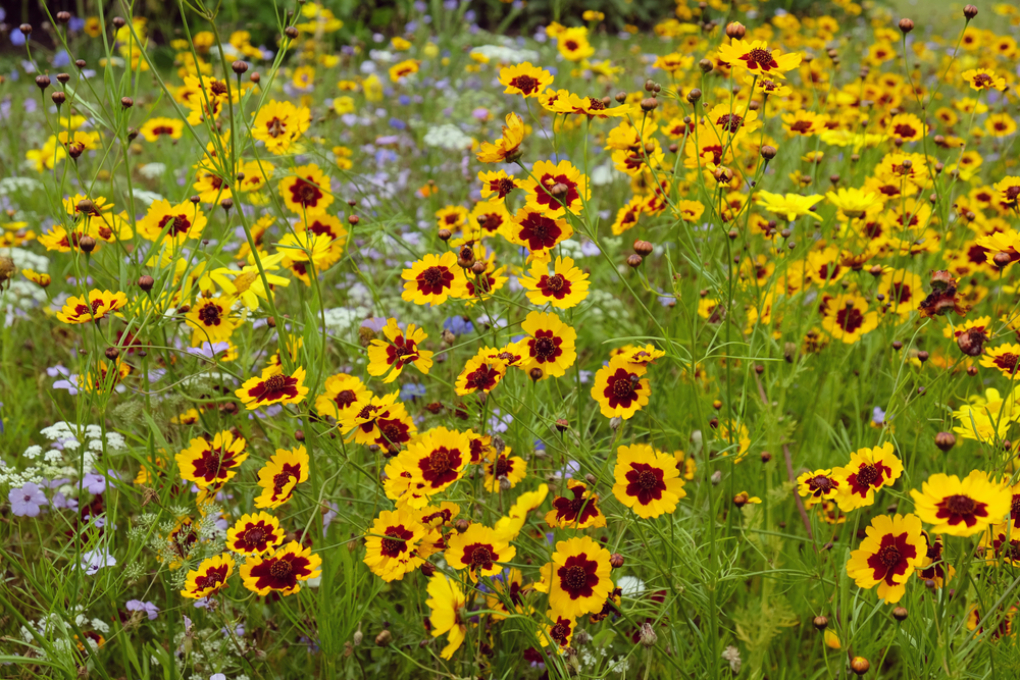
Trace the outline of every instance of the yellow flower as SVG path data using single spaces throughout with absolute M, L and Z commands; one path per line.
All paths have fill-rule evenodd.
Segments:
M 502 138 L 493 143 L 482 143 L 477 154 L 477 160 L 484 163 L 513 162 L 520 158 L 521 154 L 520 146 L 523 140 L 525 132 L 523 119 L 515 113 L 509 113 L 506 118 L 506 124 L 503 128 Z
M 651 390 L 648 380 L 640 378 L 648 371 L 644 365 L 628 363 L 624 357 L 613 357 L 610 362 L 596 373 L 590 395 L 599 403 L 602 415 L 608 418 L 619 417 L 629 419 L 649 401 Z
M 516 549 L 498 536 L 494 530 L 479 523 L 472 523 L 465 532 L 455 533 L 447 539 L 447 547 L 444 557 L 451 567 L 458 570 L 467 569 L 472 582 L 477 582 L 479 576 L 493 577 L 504 570 L 500 563 L 510 562 L 516 554 Z
M 577 62 L 587 58 L 593 55 L 595 51 L 588 41 L 588 29 L 585 27 L 572 27 L 561 30 L 555 37 L 557 44 L 557 48 L 560 54 L 565 59 L 572 62 Z
M 850 462 L 845 466 L 833 470 L 833 477 L 837 483 L 836 499 L 840 509 L 845 512 L 872 505 L 877 491 L 887 486 L 891 486 L 903 474 L 903 464 L 895 454 L 893 445 L 887 442 L 879 447 L 860 449 L 851 455 Z
M 547 70 L 533 66 L 529 61 L 521 64 L 501 68 L 499 75 L 499 82 L 505 86 L 504 94 L 520 94 L 525 98 L 538 96 L 543 90 L 551 85 L 554 78 Z
M 383 383 L 393 382 L 401 373 L 404 365 L 411 364 L 427 375 L 432 365 L 433 352 L 420 349 L 419 345 L 428 337 L 424 330 L 410 323 L 405 332 L 400 329 L 395 318 L 390 318 L 382 331 L 387 341 L 373 339 L 367 350 L 369 362 L 367 370 L 371 376 L 385 376 Z
M 527 291 L 527 297 L 532 304 L 541 305 L 548 303 L 559 309 L 568 309 L 574 307 L 587 297 L 589 285 L 588 275 L 574 265 L 574 261 L 570 258 L 557 257 L 553 267 L 553 274 L 549 276 L 548 263 L 537 260 L 533 263 L 528 276 L 519 276 L 519 282 Z
M 519 342 L 525 361 L 521 367 L 525 372 L 532 373 L 537 369 L 541 374 L 537 379 L 563 376 L 576 359 L 575 342 L 577 335 L 575 330 L 562 322 L 556 314 L 531 311 L 520 328 L 529 335 Z
M 837 295 L 826 303 L 825 314 L 822 323 L 823 329 L 834 338 L 848 344 L 855 343 L 878 326 L 878 316 L 876 312 L 868 310 L 867 301 L 862 297 L 855 295 Z
M 254 410 L 258 408 L 275 404 L 295 404 L 300 403 L 308 392 L 309 388 L 302 385 L 306 375 L 304 367 L 298 367 L 292 375 L 276 372 L 271 368 L 264 369 L 260 377 L 253 377 L 246 381 L 235 393 L 248 410 Z
M 297 107 L 286 101 L 281 102 L 273 100 L 260 107 L 252 127 L 252 138 L 264 142 L 266 150 L 275 155 L 287 153 L 299 137 L 309 129 L 311 121 L 311 111 L 305 107 Z
M 860 588 L 870 589 L 878 585 L 878 596 L 888 603 L 897 603 L 905 593 L 905 584 L 913 573 L 924 564 L 927 547 L 921 531 L 921 521 L 917 516 L 909 514 L 905 516 L 897 514 L 891 518 L 885 515 L 877 515 L 866 530 L 866 536 L 858 550 L 853 551 L 847 565 L 847 572 Z
M 257 484 L 261 489 L 260 495 L 255 498 L 255 508 L 274 508 L 283 505 L 292 497 L 296 485 L 307 481 L 309 474 L 309 456 L 303 445 L 291 450 L 276 449 L 275 454 L 265 466 L 259 471 Z
M 420 61 L 413 59 L 409 59 L 396 64 L 389 69 L 389 75 L 392 82 L 396 83 L 408 76 L 418 72 L 420 65 Z
M 812 211 L 812 207 L 824 197 L 820 195 L 801 196 L 794 194 L 777 194 L 765 191 L 758 191 L 755 195 L 755 200 L 767 210 L 777 214 L 791 222 L 802 216 L 810 216 L 821 222 L 821 217 Z
M 402 509 L 394 511 L 382 511 L 365 534 L 366 552 L 364 561 L 373 573 L 388 582 L 402 579 L 404 575 L 413 571 L 424 562 L 416 550 L 426 533 L 426 527 L 416 521 L 410 513 Z
M 1012 494 L 1009 487 L 999 482 L 993 482 L 983 470 L 974 470 L 961 481 L 958 476 L 941 473 L 932 474 L 922 485 L 922 491 L 911 490 L 911 496 L 914 500 L 916 512 L 922 521 L 934 525 L 932 531 L 937 534 L 947 534 L 957 536 L 970 536 L 982 532 L 990 525 L 1000 523 L 1011 510 Z
M 462 618 L 462 612 L 466 611 L 467 601 L 463 593 L 456 583 L 441 573 L 436 573 L 429 579 L 427 590 L 429 597 L 425 602 L 432 612 L 429 619 L 431 626 L 431 635 L 435 638 L 447 633 L 447 644 L 441 652 L 442 659 L 450 659 L 463 643 L 466 636 L 466 623 Z
M 961 74 L 962 79 L 968 83 L 973 90 L 978 91 L 993 89 L 1004 90 L 1006 85 L 1005 79 L 989 69 L 970 69 Z
M 300 590 L 299 582 L 320 576 L 321 556 L 311 554 L 311 547 L 303 547 L 298 541 L 293 541 L 266 558 L 250 557 L 240 569 L 241 577 L 246 588 L 260 596 L 264 596 L 275 591 L 285 596 L 296 593 Z
M 464 270 L 457 263 L 457 255 L 451 252 L 446 252 L 441 256 L 427 254 L 408 269 L 404 269 L 401 277 L 404 281 L 403 300 L 420 305 L 429 304 L 434 306 L 444 303 L 449 297 L 460 298 L 465 297 L 467 290 Z
M 675 457 L 658 451 L 646 444 L 636 444 L 632 446 L 619 446 L 614 474 L 615 482 L 612 493 L 622 504 L 632 509 L 638 516 L 646 519 L 674 512 L 678 500 L 686 496 L 677 466 Z
M 757 40 L 749 43 L 742 40 L 734 39 L 730 45 L 720 45 L 718 52 L 719 60 L 733 67 L 739 68 L 755 76 L 766 76 L 770 78 L 785 78 L 784 74 L 796 68 L 800 65 L 802 58 L 801 53 L 781 54 L 774 48 L 769 48 L 764 41 Z
M 183 597 L 191 599 L 199 599 L 211 596 L 225 587 L 236 566 L 234 559 L 228 554 L 224 554 L 203 560 L 197 569 L 188 572 L 184 589 L 179 592 Z
M 591 538 L 585 535 L 558 542 L 550 563 L 543 567 L 543 583 L 547 589 L 551 609 L 569 618 L 599 612 L 613 588 L 611 577 L 610 552 Z
M 222 484 L 233 478 L 237 473 L 237 469 L 248 457 L 245 438 L 235 437 L 231 431 L 221 431 L 210 439 L 200 437 L 191 439 L 189 446 L 175 456 L 182 479 L 193 482 L 201 488 Z

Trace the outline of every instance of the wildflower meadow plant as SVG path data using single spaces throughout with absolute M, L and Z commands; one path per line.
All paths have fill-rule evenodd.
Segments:
M 914 23 L 878 1 L 602 3 L 405 2 L 365 6 L 324 2 L 84 2 L 0 9 L 0 605 L 0 666 L 3 677 L 253 680 L 257 678 L 1012 678 L 1020 675 L 1016 617 L 1020 579 L 1020 163 L 1017 158 L 1020 9 L 1008 1 L 980 8 L 919 0 Z

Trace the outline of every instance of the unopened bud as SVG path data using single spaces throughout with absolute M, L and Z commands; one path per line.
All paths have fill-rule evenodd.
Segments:
M 646 622 L 641 625 L 640 634 L 640 643 L 646 647 L 651 647 L 655 645 L 657 641 L 657 636 L 651 624 Z
M 955 446 L 956 440 L 955 436 L 951 433 L 947 432 L 939 432 L 935 438 L 935 444 L 942 452 L 947 452 Z

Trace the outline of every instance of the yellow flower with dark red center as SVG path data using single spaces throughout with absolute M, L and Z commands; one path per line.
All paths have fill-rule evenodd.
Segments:
M 281 264 L 292 271 L 303 283 L 310 286 L 312 277 L 320 278 L 325 271 L 339 260 L 343 251 L 342 247 L 335 248 L 331 235 L 317 233 L 307 230 L 286 234 L 279 242 L 277 246 L 284 255 Z
M 287 153 L 299 137 L 309 129 L 311 122 L 311 113 L 309 109 L 303 106 L 294 106 L 291 102 L 271 100 L 260 107 L 251 128 L 252 139 L 264 142 L 266 150 L 275 155 Z
M 498 454 L 494 453 L 485 467 L 485 478 L 483 483 L 486 490 L 494 493 L 500 491 L 505 486 L 511 489 L 519 482 L 524 479 L 527 473 L 527 462 L 519 456 L 511 456 L 511 447 L 506 447 L 503 452 Z
M 506 118 L 506 124 L 503 128 L 502 138 L 493 143 L 483 142 L 476 155 L 478 160 L 484 163 L 513 162 L 520 158 L 521 154 L 520 147 L 525 134 L 523 119 L 515 113 L 509 113 Z
M 257 484 L 262 490 L 259 496 L 255 498 L 255 508 L 274 508 L 282 505 L 289 501 L 293 494 L 296 485 L 307 481 L 309 474 L 309 457 L 306 449 L 303 445 L 291 450 L 277 449 L 275 454 L 265 466 L 259 471 Z
M 413 465 L 413 462 L 403 461 L 399 457 L 394 457 L 389 460 L 384 470 L 383 487 L 387 497 L 397 502 L 397 507 L 412 510 L 417 512 L 426 507 L 429 500 L 428 495 L 424 492 L 425 484 L 414 480 L 408 465 Z
M 409 59 L 397 63 L 390 67 L 389 71 L 389 75 L 392 82 L 396 83 L 413 74 L 418 73 L 420 66 L 420 61 L 415 59 Z
M 246 449 L 246 441 L 240 437 L 235 437 L 231 431 L 221 431 L 210 440 L 203 438 L 193 438 L 188 448 L 184 449 L 175 456 L 182 479 L 193 482 L 201 488 L 228 481 L 236 475 L 236 469 L 249 455 Z
M 274 404 L 299 404 L 303 399 L 310 389 L 303 385 L 306 373 L 304 367 L 297 367 L 292 375 L 276 372 L 271 368 L 264 369 L 261 376 L 249 378 L 235 393 L 249 411 Z
M 622 347 L 614 349 L 611 353 L 610 357 L 622 357 L 629 363 L 645 366 L 652 364 L 658 359 L 665 356 L 665 352 L 654 347 L 654 345 L 648 344 L 640 346 L 629 344 Z
M 768 47 L 764 41 L 757 40 L 749 43 L 743 40 L 734 39 L 729 45 L 724 44 L 719 47 L 718 58 L 724 63 L 732 67 L 739 68 L 755 76 L 765 76 L 772 79 L 785 77 L 785 73 L 793 70 L 800 65 L 802 58 L 801 53 L 780 54 L 778 50 Z
M 838 476 L 833 474 L 833 469 L 820 469 L 815 471 L 802 473 L 797 479 L 797 489 L 800 496 L 811 499 L 817 502 L 824 499 L 834 498 L 840 490 L 842 482 Z
M 513 221 L 507 225 L 502 234 L 513 243 L 527 248 L 533 256 L 545 257 L 546 253 L 560 243 L 573 235 L 573 230 L 569 223 L 563 219 L 554 218 L 547 215 L 540 209 L 526 205 L 519 209 L 513 217 Z
M 849 512 L 855 509 L 872 505 L 875 499 L 875 493 L 886 486 L 890 486 L 902 475 L 903 465 L 895 453 L 892 443 L 887 442 L 880 447 L 863 448 L 853 453 L 848 464 L 832 471 L 833 477 L 839 482 L 836 500 L 842 512 Z
M 540 643 L 543 648 L 552 644 L 559 654 L 564 654 L 570 646 L 574 631 L 576 622 L 573 618 L 563 616 L 553 608 L 546 615 L 550 622 L 543 627 L 539 636 Z
M 866 530 L 866 537 L 847 563 L 847 572 L 860 588 L 870 589 L 878 586 L 878 596 L 887 603 L 897 603 L 905 593 L 905 584 L 913 573 L 924 564 L 927 548 L 921 529 L 921 520 L 911 513 L 905 516 L 897 514 L 891 518 L 885 515 L 876 516 Z
M 568 61 L 577 62 L 592 56 L 595 51 L 588 39 L 588 29 L 582 26 L 563 29 L 555 38 L 557 42 L 557 48 L 561 56 Z
M 87 300 L 82 296 L 72 296 L 67 299 L 61 311 L 57 313 L 57 318 L 64 323 L 71 324 L 79 324 L 101 320 L 127 305 L 127 296 L 122 292 L 112 292 L 108 290 L 101 291 L 97 289 L 89 291 Z
M 1018 364 L 1020 364 L 1020 344 L 1012 343 L 1008 343 L 992 348 L 986 348 L 985 353 L 979 364 L 984 367 L 997 369 L 1002 375 L 1012 380 L 1018 378 Z
M 369 362 L 367 369 L 369 374 L 375 376 L 385 376 L 383 383 L 394 382 L 406 364 L 414 364 L 423 374 L 428 374 L 432 364 L 433 352 L 420 349 L 418 345 L 428 337 L 422 329 L 410 324 L 405 332 L 400 329 L 395 318 L 390 318 L 382 330 L 387 341 L 373 339 L 367 350 Z
M 147 142 L 156 142 L 161 136 L 167 136 L 173 140 L 177 140 L 181 139 L 183 132 L 184 122 L 178 119 L 162 117 L 154 117 L 146 121 L 139 129 L 139 133 Z
M 249 514 L 242 515 L 234 525 L 227 530 L 227 547 L 233 552 L 249 556 L 255 556 L 274 551 L 284 541 L 285 533 L 281 527 L 278 519 L 264 511 L 253 515 Z
M 563 616 L 571 618 L 600 611 L 613 588 L 611 577 L 610 553 L 592 538 L 585 536 L 558 542 L 550 564 L 543 568 L 543 579 L 542 586 L 548 589 L 550 608 Z
M 465 207 L 457 205 L 448 205 L 436 211 L 437 225 L 440 229 L 444 228 L 449 229 L 452 233 L 458 231 L 466 224 L 469 212 Z
M 477 392 L 489 393 L 496 387 L 506 374 L 507 368 L 506 362 L 496 357 L 491 357 L 480 353 L 468 361 L 456 380 L 455 392 L 458 396 L 463 396 Z
M 926 296 L 923 286 L 923 281 L 918 275 L 903 269 L 886 269 L 883 273 L 879 283 L 878 292 L 884 296 L 884 303 L 890 305 L 890 311 L 906 318 L 911 312 L 915 311 Z
M 447 540 L 447 547 L 444 557 L 451 567 L 458 570 L 467 569 L 472 582 L 477 582 L 480 576 L 492 577 L 500 573 L 503 568 L 500 564 L 511 561 L 516 554 L 516 549 L 500 538 L 493 529 L 478 523 L 473 523 L 463 532 L 452 534 Z
M 534 66 L 529 62 L 501 68 L 499 74 L 499 83 L 505 86 L 504 94 L 519 94 L 526 98 L 531 97 L 536 97 L 547 87 L 551 85 L 554 79 L 551 73 L 544 69 Z
M 955 568 L 947 563 L 943 556 L 943 539 L 937 535 L 933 540 L 927 532 L 921 531 L 927 547 L 924 561 L 916 573 L 919 579 L 923 581 L 932 581 L 937 588 L 941 588 L 952 579 L 956 572 Z M 1020 557 L 1020 540 L 1006 540 L 1009 533 L 1008 527 L 1005 534 L 997 534 L 994 530 L 982 538 L 982 546 L 990 538 L 994 537 L 995 542 L 994 546 L 996 554 L 1002 552 L 1010 554 L 1007 559 L 1016 560 Z M 1020 566 L 1019 562 L 1013 566 Z
M 934 525 L 932 531 L 937 534 L 947 534 L 957 536 L 970 536 L 983 531 L 990 525 L 1000 523 L 1011 510 L 1012 494 L 1009 487 L 1000 482 L 992 481 L 985 471 L 975 470 L 962 480 L 958 476 L 941 473 L 932 474 L 922 485 L 922 491 L 911 490 L 911 496 L 914 500 L 916 512 L 924 522 Z
M 199 206 L 187 201 L 172 206 L 169 201 L 162 199 L 151 204 L 145 217 L 138 222 L 138 233 L 147 240 L 155 242 L 161 239 L 176 246 L 183 244 L 187 239 L 200 239 L 207 222 L 207 218 Z
M 567 210 L 575 214 L 579 213 L 590 196 L 585 176 L 567 160 L 563 160 L 556 164 L 542 160 L 534 163 L 529 178 L 521 180 L 520 185 L 528 194 L 527 201 L 529 206 L 540 211 L 548 217 L 562 217 Z
M 279 186 L 279 191 L 287 208 L 304 219 L 323 214 L 334 201 L 329 179 L 315 163 L 296 167 L 293 174 L 280 181 Z
M 463 268 L 457 264 L 457 255 L 452 252 L 447 252 L 440 256 L 429 253 L 415 263 L 408 269 L 403 270 L 401 277 L 404 281 L 403 300 L 420 305 L 429 304 L 434 306 L 444 303 L 449 297 L 462 298 L 467 294 L 466 279 Z
M 214 298 L 200 298 L 191 308 L 185 316 L 185 321 L 193 330 L 191 342 L 193 347 L 201 346 L 203 342 L 216 343 L 228 340 L 237 326 L 238 320 L 230 318 L 232 307 L 235 301 L 233 297 L 222 296 Z
M 576 360 L 575 342 L 577 335 L 575 330 L 561 321 L 556 314 L 533 311 L 529 313 L 520 328 L 529 335 L 517 344 L 525 353 L 525 363 L 521 368 L 526 372 L 541 371 L 540 379 L 563 376 Z
M 226 587 L 229 578 L 233 572 L 237 562 L 228 554 L 224 554 L 203 560 L 197 569 L 188 571 L 185 587 L 180 592 L 181 596 L 191 599 L 199 599 L 211 596 Z
M 298 541 L 292 541 L 268 557 L 250 557 L 240 569 L 240 574 L 247 589 L 263 597 L 271 592 L 277 592 L 285 596 L 299 592 L 300 588 L 299 582 L 318 577 L 321 573 L 320 567 L 322 561 L 320 556 L 312 554 L 311 547 L 303 547 Z
M 340 373 L 327 378 L 324 385 L 324 393 L 318 396 L 315 403 L 316 412 L 322 417 L 331 417 L 339 421 L 347 416 L 356 414 L 362 408 L 370 403 L 372 399 L 372 394 L 359 378 L 344 373 Z
M 450 659 L 463 643 L 466 636 L 466 621 L 462 619 L 461 612 L 466 611 L 467 599 L 456 583 L 441 573 L 436 573 L 429 579 L 427 590 L 429 598 L 425 601 L 431 612 L 429 619 L 432 637 L 438 637 L 447 633 L 447 644 L 441 652 L 442 659 Z
M 606 526 L 606 519 L 598 505 L 599 496 L 584 483 L 580 481 L 571 479 L 567 483 L 567 491 L 565 496 L 558 496 L 553 499 L 553 509 L 544 516 L 549 527 L 556 528 L 584 529 L 590 527 L 599 527 Z
M 694 64 L 694 57 L 689 55 L 682 55 L 675 52 L 669 54 L 657 57 L 655 62 L 652 64 L 652 68 L 660 69 L 671 74 L 681 70 L 687 70 Z
M 402 579 L 404 575 L 417 569 L 424 561 L 419 555 L 417 549 L 419 544 L 426 535 L 426 527 L 421 524 L 406 510 L 400 509 L 394 511 L 382 511 L 365 534 L 366 553 L 363 560 L 373 573 L 388 582 Z
M 857 295 L 846 294 L 836 296 L 827 302 L 822 323 L 823 329 L 834 338 L 848 344 L 855 343 L 878 326 L 878 316 L 876 312 L 868 310 L 868 303 L 864 298 Z
M 618 417 L 629 419 L 649 401 L 651 390 L 648 380 L 640 378 L 648 371 L 644 365 L 628 363 L 624 357 L 614 357 L 596 373 L 590 395 L 599 403 L 602 415 L 608 418 Z
M 618 454 L 614 472 L 615 483 L 613 489 L 614 496 L 624 505 L 631 508 L 639 517 L 648 518 L 674 513 L 678 501 L 686 496 L 676 463 L 675 457 L 657 451 L 647 444 L 636 444 L 631 446 L 622 446 L 618 448 Z
M 539 261 L 533 263 L 528 276 L 519 276 L 519 282 L 527 291 L 527 297 L 532 304 L 541 305 L 548 303 L 559 309 L 566 309 L 576 306 L 587 297 L 589 285 L 588 275 L 574 265 L 574 259 L 557 257 L 553 266 L 553 274 L 549 274 L 548 263 Z
M 328 214 L 323 214 L 309 218 L 307 224 L 302 220 L 295 225 L 295 232 L 307 232 L 327 239 L 332 257 L 330 263 L 339 260 L 343 252 L 348 236 L 347 230 L 336 216 Z
M 1003 90 L 1006 86 L 1004 77 L 997 75 L 993 70 L 983 69 L 972 69 L 965 71 L 961 74 L 962 79 L 968 83 L 973 90 L 978 91 L 993 89 Z
M 119 357 L 110 364 L 100 358 L 84 375 L 79 375 L 76 382 L 79 389 L 87 393 L 96 394 L 103 394 L 110 390 L 131 373 L 132 369 L 130 365 L 124 362 Z
M 519 180 L 510 176 L 503 170 L 497 171 L 479 172 L 478 178 L 482 185 L 480 192 L 483 199 L 495 195 L 495 199 L 504 199 L 515 189 L 520 188 Z
M 828 118 L 823 114 L 818 114 L 808 110 L 798 109 L 790 113 L 782 115 L 784 129 L 791 136 L 809 136 L 818 134 L 825 130 L 825 124 Z
M 339 424 L 343 432 L 348 435 L 346 441 L 369 445 L 377 445 L 391 452 L 397 451 L 417 433 L 417 429 L 402 403 L 396 403 L 398 393 L 392 393 L 381 397 L 373 396 L 366 402 L 356 402 L 355 406 L 347 409 L 340 414 Z
M 908 113 L 903 113 L 895 115 L 891 118 L 887 125 L 887 134 L 894 138 L 903 142 L 910 142 L 917 141 L 926 135 L 928 130 L 927 125 L 920 120 L 916 115 Z
M 987 117 L 984 124 L 984 128 L 991 136 L 999 138 L 1011 136 L 1017 131 L 1018 127 L 1016 120 L 1007 113 L 996 113 Z
M 410 442 L 405 450 L 400 453 L 397 458 L 411 474 L 411 480 L 424 485 L 422 492 L 427 495 L 433 495 L 446 489 L 460 479 L 471 458 L 471 444 L 467 433 L 436 426 Z

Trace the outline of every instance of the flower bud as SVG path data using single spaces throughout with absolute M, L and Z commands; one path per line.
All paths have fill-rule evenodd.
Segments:
M 851 665 L 851 670 L 858 675 L 863 675 L 869 671 L 870 664 L 866 658 L 859 656 L 852 658 Z
M 113 27 L 120 28 L 125 27 L 126 23 L 125 19 L 119 16 L 115 16 L 112 20 Z
M 652 244 L 643 240 L 635 240 L 633 247 L 636 254 L 643 256 L 647 256 L 652 253 L 654 248 Z
M 904 35 L 912 31 L 914 27 L 914 23 L 911 19 L 907 18 L 902 18 L 898 24 L 899 28 Z
M 42 90 L 45 90 L 52 83 L 49 77 L 45 75 L 40 75 L 35 78 L 36 85 Z
M 154 285 L 154 280 L 152 276 L 146 275 L 142 275 L 138 280 L 138 286 L 145 292 L 150 292 Z
M 610 564 L 615 570 L 624 566 L 625 560 L 624 556 L 619 553 L 613 553 L 610 557 Z
M 1000 252 L 993 256 L 993 262 L 997 268 L 1002 269 L 1011 263 L 1012 259 L 1008 253 Z
M 640 255 L 636 254 L 632 254 L 626 259 L 626 264 L 632 268 L 638 267 L 643 263 L 643 259 Z
M 695 88 L 688 93 L 686 98 L 689 103 L 693 104 L 700 100 L 702 96 L 702 90 Z
M 964 7 L 963 12 L 965 17 L 968 22 L 977 16 L 978 12 L 978 8 L 973 5 L 968 4 Z
M 66 96 L 64 92 L 58 91 L 52 92 L 51 98 L 55 105 L 59 107 L 66 101 Z
M 728 37 L 732 39 L 743 39 L 746 34 L 746 29 L 744 25 L 738 22 L 729 22 L 725 28 L 725 32 Z
M 763 159 L 770 161 L 775 158 L 778 152 L 776 148 L 770 145 L 763 145 L 760 149 L 760 153 Z
M 650 112 L 657 108 L 658 104 L 658 100 L 653 97 L 649 97 L 644 99 L 640 102 L 640 106 L 644 112 Z
M 245 73 L 248 69 L 248 65 L 245 61 L 241 60 L 235 60 L 231 65 L 232 70 L 239 75 Z
M 657 641 L 657 636 L 651 624 L 647 622 L 642 624 L 640 631 L 640 642 L 644 647 L 653 647 Z
M 955 436 L 951 433 L 947 432 L 939 432 L 935 438 L 935 444 L 942 452 L 947 452 L 955 446 L 956 440 Z
M 714 70 L 714 63 L 710 60 L 706 58 L 699 61 L 698 65 L 704 74 L 708 74 Z
M 19 26 L 19 31 L 27 37 L 32 33 L 32 28 L 31 24 L 24 23 Z
M 83 252 L 88 253 L 93 252 L 97 244 L 95 239 L 92 237 L 87 235 L 82 237 L 78 241 L 78 246 Z
M 892 614 L 894 618 L 898 621 L 905 621 L 908 617 L 908 610 L 904 607 L 899 606 L 892 610 Z
M 106 358 L 112 361 L 116 360 L 119 356 L 120 352 L 118 348 L 112 346 L 105 348 L 104 354 Z
M 292 26 L 288 26 L 284 32 L 287 37 L 292 39 L 296 39 L 299 35 L 299 31 L 296 27 Z
M 57 13 L 55 18 L 57 19 L 58 23 L 66 24 L 70 21 L 71 17 L 70 12 L 66 11 L 61 11 Z
M 829 622 L 826 616 L 815 616 L 812 623 L 817 630 L 821 631 L 826 629 Z
M 612 430 L 618 430 L 622 423 L 622 418 L 619 416 L 615 416 L 609 420 L 609 424 Z
M 392 640 L 392 635 L 390 631 L 385 629 L 376 636 L 375 641 L 375 645 L 382 647 L 389 645 Z

